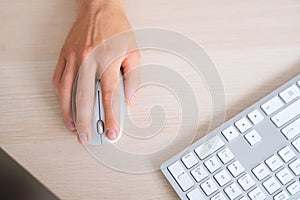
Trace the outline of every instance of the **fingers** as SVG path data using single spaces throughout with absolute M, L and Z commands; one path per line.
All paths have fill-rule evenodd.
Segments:
M 92 125 L 93 113 L 95 90 L 95 68 L 90 66 L 81 66 L 81 67 L 78 73 L 78 77 L 76 95 L 76 121 L 76 126 L 78 134 L 78 138 L 79 142 L 83 144 L 88 143 L 88 142 L 92 137 Z
M 58 92 L 58 96 L 62 112 L 63 118 L 67 128 L 72 131 L 76 130 L 75 126 L 72 111 L 72 98 L 73 86 L 77 71 L 76 62 L 76 58 L 74 54 L 71 54 L 67 60 L 66 62 L 66 66 L 60 81 Z
M 124 74 L 124 83 L 125 95 L 127 102 L 129 105 L 133 105 L 135 102 L 135 92 L 138 88 L 140 84 L 140 55 L 138 51 L 134 51 L 134 52 L 129 53 L 125 60 L 122 63 L 123 70 Z
M 100 77 L 100 80 L 102 92 L 102 100 L 104 109 L 105 117 L 105 124 L 106 132 L 105 130 L 106 135 L 109 140 L 114 140 L 118 138 L 119 134 L 120 111 L 120 89 L 119 85 L 120 71 L 121 60 L 118 59 L 111 64 L 104 73 L 102 77 Z

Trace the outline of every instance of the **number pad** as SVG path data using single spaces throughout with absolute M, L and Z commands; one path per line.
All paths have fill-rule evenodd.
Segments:
M 222 150 L 217 154 L 220 159 L 223 163 L 224 164 L 226 164 L 233 159 L 234 159 L 234 155 L 232 153 L 229 149 L 230 148 L 224 148 L 226 149 Z
M 228 169 L 233 176 L 233 177 L 237 177 L 239 175 L 243 172 L 244 172 L 244 168 L 243 167 L 240 163 L 239 161 L 236 161 L 234 162 L 228 166 Z
M 217 173 L 214 177 L 219 185 L 222 186 L 223 186 L 232 180 L 231 179 L 231 178 L 229 174 L 224 170 L 220 171 L 222 172 Z
M 183 157 L 182 156 L 182 161 L 187 168 L 189 169 L 198 163 L 198 161 L 194 154 L 192 153 L 188 153 L 188 154 Z
M 255 185 L 255 182 L 254 181 L 249 174 L 247 174 L 245 175 L 239 179 L 238 178 L 238 182 L 243 189 L 245 191 L 246 191 L 251 188 L 251 187 Z
M 210 200 L 227 200 L 225 196 L 221 193 L 218 193 L 218 194 L 211 198 Z
M 218 161 L 216 157 L 211 157 L 211 158 L 204 162 L 204 164 L 209 171 L 211 173 L 212 173 L 219 169 L 221 166 L 220 162 Z
M 235 183 L 234 183 L 230 185 L 224 189 L 224 191 L 231 200 L 235 199 L 236 198 L 240 195 L 241 195 L 241 191 Z
M 191 200 L 197 200 L 201 199 L 200 200 L 205 198 L 201 193 L 201 191 L 197 188 L 194 189 L 190 192 L 187 194 L 188 199 Z
M 197 182 L 199 182 L 206 178 L 208 175 L 207 173 L 202 166 L 199 166 L 197 167 L 193 170 L 191 172 L 192 175 Z
M 218 189 L 217 185 L 213 182 L 214 181 L 210 179 L 206 181 L 200 185 L 202 189 L 207 196 L 209 196 L 213 193 L 218 190 Z
M 175 162 L 175 163 L 168 167 L 168 169 L 172 175 L 183 191 L 186 191 L 194 185 L 193 181 L 184 169 L 179 162 L 180 161 Z

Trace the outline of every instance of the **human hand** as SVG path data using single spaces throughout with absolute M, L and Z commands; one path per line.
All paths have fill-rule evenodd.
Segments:
M 113 140 L 117 138 L 119 133 L 119 129 L 115 117 L 114 108 L 118 108 L 117 101 L 115 99 L 118 95 L 119 90 L 115 90 L 119 80 L 120 66 L 124 74 L 124 85 L 125 97 L 128 104 L 134 104 L 134 90 L 138 87 L 140 79 L 138 69 L 140 61 L 140 56 L 138 51 L 131 51 L 132 45 L 127 42 L 122 42 L 111 48 L 107 43 L 103 51 L 100 51 L 100 55 L 94 56 L 95 62 L 90 65 L 81 64 L 87 59 L 88 54 L 99 45 L 106 41 L 111 37 L 122 32 L 132 30 L 126 16 L 122 0 L 78 0 L 78 13 L 77 18 L 66 39 L 61 51 L 55 71 L 52 80 L 54 88 L 60 104 L 64 121 L 68 129 L 73 131 L 77 129 L 79 142 L 84 144 L 89 142 L 92 136 L 92 121 L 94 101 L 94 95 L 95 79 L 99 77 L 101 86 L 103 103 L 105 114 L 105 132 L 109 140 Z M 74 82 L 78 72 L 78 80 L 76 100 L 77 117 L 75 126 L 72 111 L 72 94 Z M 122 56 L 117 57 L 121 51 Z

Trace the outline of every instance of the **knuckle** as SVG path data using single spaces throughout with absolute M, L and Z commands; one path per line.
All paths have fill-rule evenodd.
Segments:
M 61 49 L 60 53 L 60 57 L 64 57 L 66 55 L 67 51 L 67 47 L 64 45 Z
M 79 54 L 79 56 L 82 61 L 85 60 L 88 55 L 91 51 L 92 50 L 92 46 L 90 45 L 84 45 L 81 50 Z
M 63 79 L 59 85 L 58 89 L 59 93 L 61 96 L 66 96 L 64 95 L 70 94 L 72 86 L 72 84 L 64 79 L 64 81 Z
M 110 90 L 104 91 L 102 95 L 103 101 L 112 101 L 114 96 L 114 92 L 111 88 Z
M 85 90 L 81 89 L 79 89 L 78 91 L 77 89 L 76 96 L 76 102 L 82 102 L 91 101 L 93 98 L 93 94 L 90 93 Z
M 87 122 L 86 120 L 82 119 L 77 119 L 76 124 L 80 129 L 81 126 L 81 128 L 86 126 Z
M 66 73 L 63 78 L 62 83 L 64 85 L 72 85 L 72 84 L 74 81 L 74 75 L 71 73 Z

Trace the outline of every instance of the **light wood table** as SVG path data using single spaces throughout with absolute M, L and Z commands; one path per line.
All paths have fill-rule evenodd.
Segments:
M 114 170 L 99 163 L 78 144 L 74 134 L 67 131 L 63 124 L 58 104 L 51 85 L 51 79 L 60 48 L 69 29 L 74 21 L 76 13 L 76 0 L 63 1 L 59 0 L 43 1 L 1 0 L 0 6 L 0 145 L 6 151 L 31 173 L 62 199 L 177 199 L 176 195 L 160 171 L 138 174 L 125 173 Z M 226 98 L 226 110 L 221 112 L 226 113 L 226 119 L 230 118 L 258 100 L 289 79 L 300 73 L 300 0 L 268 0 L 264 1 L 254 0 L 245 1 L 235 0 L 214 0 L 210 1 L 188 0 L 183 1 L 177 0 L 168 1 L 150 0 L 126 0 L 126 4 L 128 15 L 133 27 L 137 28 L 146 27 L 161 27 L 175 30 L 188 36 L 203 46 L 214 61 L 223 81 Z M 198 138 L 207 130 L 210 118 L 209 100 L 200 101 L 203 112 L 200 117 Z M 141 95 L 139 102 L 147 98 Z M 200 87 L 199 92 L 200 98 L 202 93 Z M 143 117 L 143 113 L 135 115 Z

